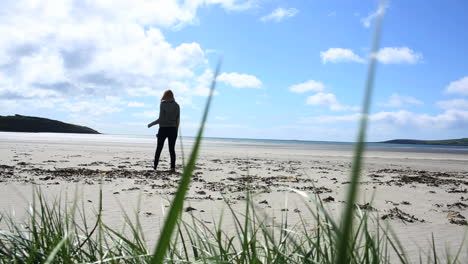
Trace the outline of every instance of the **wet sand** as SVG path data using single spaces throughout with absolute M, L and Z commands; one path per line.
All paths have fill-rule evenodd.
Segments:
M 178 173 L 172 174 L 168 172 L 169 156 L 165 147 L 161 159 L 159 173 L 151 169 L 155 145 L 144 143 L 100 142 L 54 139 L 27 138 L 11 139 L 11 132 L 8 137 L 0 137 L 0 212 L 12 213 L 19 221 L 25 217 L 27 207 L 31 199 L 33 187 L 38 187 L 50 197 L 68 197 L 70 202 L 77 195 L 91 212 L 97 210 L 100 184 L 102 178 L 103 200 L 103 218 L 106 223 L 117 227 L 123 224 L 123 210 L 132 216 L 138 214 L 146 234 L 154 234 L 154 238 L 146 237 L 151 242 L 156 238 L 163 219 L 163 213 L 176 189 L 182 166 L 181 148 L 177 146 L 178 162 Z M 291 222 L 298 221 L 300 215 L 311 218 L 302 198 L 289 188 L 303 191 L 313 197 L 317 193 L 333 215 L 337 217 L 344 203 L 346 191 L 348 187 L 352 153 L 350 148 L 324 147 L 317 149 L 286 148 L 268 144 L 247 147 L 241 144 L 219 145 L 211 143 L 203 145 L 185 206 L 190 210 L 183 215 L 194 214 L 207 224 L 214 223 L 226 205 L 224 199 L 237 210 L 243 210 L 246 190 L 253 190 L 255 203 L 269 216 L 279 218 L 287 211 Z M 464 152 L 423 150 L 419 151 L 385 151 L 376 148 L 366 153 L 365 166 L 362 173 L 359 202 L 360 208 L 390 225 L 408 250 L 409 255 L 417 256 L 421 247 L 426 253 L 433 232 L 439 249 L 455 251 L 465 235 L 468 213 L 468 156 Z M 191 142 L 187 142 L 184 155 L 188 155 Z

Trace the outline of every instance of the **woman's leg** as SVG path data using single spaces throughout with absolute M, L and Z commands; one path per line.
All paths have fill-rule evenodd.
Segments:
M 172 128 L 171 126 L 171 130 L 168 136 L 169 145 L 169 149 L 171 162 L 171 170 L 174 171 L 175 169 L 176 159 L 175 146 L 177 138 L 178 131 L 177 127 Z
M 163 148 L 165 142 L 166 136 L 167 138 L 167 133 L 165 133 L 165 130 L 160 128 L 158 132 L 157 139 L 157 146 L 155 154 L 154 163 L 154 168 L 156 171 L 159 161 L 161 152 Z

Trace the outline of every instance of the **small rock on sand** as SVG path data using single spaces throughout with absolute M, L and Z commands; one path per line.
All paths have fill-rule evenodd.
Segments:
M 189 206 L 189 208 L 188 206 L 185 210 L 185 212 L 189 212 L 197 210 L 197 209 L 194 208 Z

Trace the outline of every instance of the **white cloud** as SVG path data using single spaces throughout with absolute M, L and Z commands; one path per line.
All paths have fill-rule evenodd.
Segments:
M 60 0 L 40 1 L 18 0 L 16 1 L 2 1 L 1 9 L 9 12 L 0 12 L 0 77 L 0 100 L 6 101 L 23 100 L 41 102 L 59 99 L 70 102 L 70 106 L 61 108 L 73 113 L 81 111 L 85 114 L 98 99 L 110 95 L 154 96 L 159 97 L 165 89 L 174 89 L 180 102 L 191 102 L 191 97 L 200 95 L 198 88 L 198 78 L 209 68 L 205 52 L 199 44 L 194 42 L 173 45 L 166 40 L 160 28 L 174 29 L 197 22 L 196 13 L 199 8 L 208 5 L 217 5 L 226 10 L 245 10 L 256 6 L 256 0 L 199 0 L 182 2 L 175 0 L 128 0 L 102 1 Z M 115 107 L 104 106 L 99 108 L 102 114 L 116 113 L 123 105 Z
M 423 57 L 420 53 L 418 53 L 407 47 L 386 47 L 381 49 L 377 52 L 375 56 L 378 61 L 385 64 L 415 64 L 421 62 Z M 351 49 L 337 48 L 330 48 L 324 52 L 320 52 L 320 56 L 324 64 L 328 62 L 334 63 L 343 62 L 353 62 L 364 63 L 365 59 L 354 53 Z
M 195 83 L 196 81 L 194 92 L 196 95 L 203 96 L 208 96 L 210 92 L 210 86 L 212 82 L 214 77 L 214 73 L 209 69 L 206 69 L 204 73 L 197 77 Z M 217 91 L 214 92 L 217 93 Z
M 257 2 L 259 1 L 257 0 L 204 0 L 205 4 L 217 4 L 221 5 L 224 9 L 232 11 L 240 11 L 257 7 L 258 6 Z
M 370 13 L 369 14 L 368 16 L 361 18 L 361 23 L 362 23 L 364 27 L 369 28 L 373 20 L 374 20 L 379 16 L 384 14 L 386 9 L 388 8 L 388 5 L 384 4 L 385 5 L 380 5 L 376 10 Z
M 129 95 L 137 97 L 144 96 L 148 96 L 161 97 L 163 94 L 164 90 L 162 89 L 155 89 L 145 86 L 144 87 L 132 88 L 126 90 L 128 91 L 126 91 Z
M 226 83 L 234 87 L 239 88 L 259 88 L 262 86 L 262 82 L 255 76 L 246 74 L 241 74 L 234 72 L 232 73 L 223 73 L 219 75 L 217 79 L 218 81 Z
M 468 76 L 466 76 L 459 80 L 451 82 L 447 87 L 445 91 L 448 93 L 460 94 L 464 95 L 468 95 Z
M 380 62 L 386 64 L 415 64 L 421 61 L 423 57 L 420 53 L 416 53 L 411 49 L 407 47 L 386 47 L 379 50 L 376 55 L 376 59 Z
M 331 93 L 323 93 L 321 92 L 314 95 L 310 96 L 307 97 L 307 104 L 316 106 L 323 105 L 334 111 L 353 110 L 358 110 L 358 108 L 356 107 L 347 106 L 340 104 L 335 95 Z
M 320 52 L 320 57 L 322 58 L 322 62 L 325 63 L 329 62 L 333 63 L 344 62 L 355 62 L 364 63 L 365 61 L 364 59 L 355 54 L 352 50 L 348 49 L 338 48 L 330 48 L 326 51 L 322 52 Z
M 145 104 L 141 102 L 131 101 L 133 102 L 128 102 L 127 106 L 130 107 L 138 108 L 141 107 L 145 107 Z
M 299 123 L 323 123 L 323 124 L 328 123 L 332 123 L 353 122 L 357 122 L 361 116 L 361 114 L 357 113 L 353 114 L 336 116 L 332 115 L 316 116 L 312 117 L 302 118 Z
M 139 118 L 153 119 L 154 120 L 158 118 L 158 116 L 159 112 L 155 110 L 147 110 L 149 111 L 145 111 L 132 114 L 132 116 Z
M 302 93 L 310 91 L 315 91 L 317 92 L 322 91 L 325 89 L 325 85 L 319 82 L 313 80 L 309 80 L 303 83 L 293 85 L 289 87 L 289 89 L 291 92 L 298 93 Z
M 122 108 L 104 101 L 95 101 L 91 102 L 85 101 L 71 102 L 70 101 L 61 104 L 61 109 L 73 113 L 85 113 L 92 116 L 98 116 L 107 115 L 119 112 L 123 110 Z
M 139 127 L 143 127 L 147 126 L 148 122 L 122 122 L 120 123 L 121 125 L 130 126 Z
M 145 29 L 142 25 L 132 24 L 126 24 L 122 25 L 98 22 L 89 20 L 79 24 L 63 24 L 57 25 L 45 23 L 41 25 L 41 21 L 36 21 L 39 25 L 29 24 L 25 25 L 17 24 L 0 27 L 3 37 L 0 46 L 11 54 L 8 65 L 3 66 L 4 71 L 13 72 L 9 76 L 10 86 L 2 87 L 0 93 L 15 92 L 24 96 L 43 93 L 43 97 L 58 96 L 82 95 L 86 94 L 101 95 L 111 94 L 129 88 L 149 86 L 162 88 L 166 86 L 169 82 L 194 76 L 194 68 L 205 65 L 206 60 L 204 52 L 197 43 L 183 43 L 175 47 L 165 41 L 163 36 L 159 29 L 153 28 Z M 17 31 L 22 31 L 33 39 L 25 41 L 14 37 Z
M 440 108 L 445 109 L 468 109 L 468 100 L 464 99 L 452 99 L 454 100 L 449 100 L 439 101 L 435 104 Z
M 378 122 L 396 125 L 409 127 L 414 126 L 421 128 L 446 128 L 455 127 L 461 125 L 466 126 L 468 123 L 468 111 L 448 110 L 443 113 L 435 115 L 421 114 L 401 110 L 397 112 L 381 112 L 371 115 L 370 118 L 372 122 Z
M 395 128 L 408 129 L 416 128 L 419 129 L 440 129 L 459 128 L 464 127 L 468 128 L 468 111 L 462 110 L 454 110 L 450 109 L 445 111 L 442 113 L 434 115 L 416 113 L 404 110 L 390 112 L 392 111 L 384 111 L 369 115 L 369 119 L 372 125 L 391 127 Z M 349 114 L 351 115 L 333 116 L 328 115 L 326 116 L 319 116 L 301 119 L 301 123 L 344 123 L 342 122 L 356 123 L 362 115 L 360 114 Z
M 421 105 L 424 103 L 423 102 L 413 97 L 396 94 L 392 94 L 389 99 L 388 102 L 380 103 L 379 104 L 380 106 L 389 107 L 400 107 L 398 108 L 404 107 L 410 105 Z
M 274 10 L 269 14 L 260 18 L 261 21 L 264 22 L 272 21 L 276 22 L 280 22 L 285 19 L 288 18 L 295 16 L 299 11 L 298 9 L 294 8 L 290 8 L 286 9 L 282 8 L 277 8 Z

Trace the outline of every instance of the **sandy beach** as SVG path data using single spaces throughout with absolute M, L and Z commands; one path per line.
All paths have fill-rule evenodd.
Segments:
M 182 150 L 178 141 L 177 150 L 178 159 L 177 173 L 169 174 L 168 149 L 163 150 L 159 172 L 154 172 L 151 167 L 156 141 L 151 138 L 131 138 L 108 136 L 87 136 L 58 134 L 0 133 L 0 211 L 20 221 L 24 220 L 32 195 L 32 188 L 39 188 L 49 197 L 65 197 L 69 202 L 78 198 L 91 213 L 97 211 L 100 183 L 102 178 L 103 202 L 103 217 L 108 224 L 118 227 L 124 222 L 124 211 L 132 218 L 138 213 L 149 243 L 155 241 L 164 217 L 164 211 L 176 189 L 182 166 Z M 287 211 L 291 223 L 298 222 L 299 216 L 310 217 L 303 198 L 290 190 L 300 190 L 315 198 L 316 193 L 337 218 L 344 202 L 351 167 L 352 147 L 336 145 L 304 145 L 245 142 L 221 142 L 211 139 L 203 144 L 185 207 L 190 209 L 184 215 L 194 214 L 208 224 L 215 222 L 226 207 L 224 199 L 236 209 L 240 210 L 244 207 L 246 189 L 253 191 L 255 204 L 272 218 L 279 217 Z M 382 224 L 389 224 L 405 246 L 409 255 L 418 254 L 420 248 L 426 253 L 433 232 L 438 248 L 455 252 L 465 236 L 466 224 L 464 217 L 468 217 L 468 149 L 425 148 L 417 149 L 371 147 L 366 153 L 359 202 L 361 209 L 380 219 Z M 184 156 L 188 155 L 192 143 L 188 138 L 184 143 Z M 226 219 L 225 223 L 228 227 L 230 219 Z M 461 256 L 468 260 L 467 254 Z

